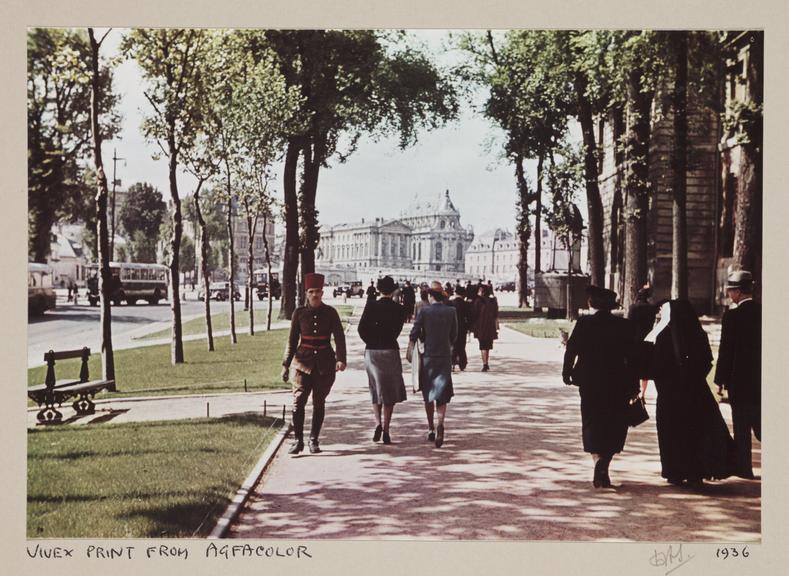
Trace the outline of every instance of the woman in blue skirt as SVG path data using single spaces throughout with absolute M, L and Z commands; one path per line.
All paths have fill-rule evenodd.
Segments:
M 436 447 L 441 447 L 444 441 L 446 408 L 453 394 L 452 377 L 452 347 L 457 335 L 457 321 L 455 307 L 445 305 L 446 295 L 440 283 L 434 281 L 428 291 L 429 305 L 421 307 L 418 312 L 409 339 L 414 345 L 418 339 L 424 342 L 424 346 L 419 375 L 420 388 L 423 396 L 428 424 L 428 440 L 434 441 Z M 434 413 L 437 413 L 437 421 L 434 429 Z

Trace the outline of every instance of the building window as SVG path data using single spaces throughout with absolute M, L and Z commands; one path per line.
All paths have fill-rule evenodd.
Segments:
M 442 243 L 440 242 L 436 242 L 435 254 L 436 254 L 435 258 L 438 262 L 442 260 Z
M 418 260 L 421 261 L 422 257 L 422 253 L 421 255 L 422 249 L 422 244 L 421 241 L 418 245 Z
M 462 261 L 463 257 L 463 246 L 462 242 L 458 242 L 457 245 L 457 259 Z

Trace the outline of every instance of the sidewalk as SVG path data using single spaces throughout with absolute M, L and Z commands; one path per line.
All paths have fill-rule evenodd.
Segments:
M 230 537 L 264 539 L 278 538 L 335 539 L 637 541 L 761 541 L 761 482 L 735 478 L 707 484 L 698 490 L 669 486 L 661 477 L 654 416 L 654 395 L 648 405 L 652 419 L 630 432 L 624 452 L 615 458 L 610 469 L 615 489 L 597 490 L 591 486 L 592 462 L 581 446 L 578 389 L 563 385 L 560 376 L 563 351 L 555 340 L 535 339 L 505 328 L 492 353 L 491 372 L 482 374 L 474 340 L 468 346 L 471 362 L 466 373 L 454 375 L 456 395 L 448 408 L 445 446 L 438 450 L 425 440 L 426 427 L 422 399 L 410 392 L 410 373 L 407 379 L 408 401 L 396 407 L 391 429 L 393 445 L 372 443 L 373 419 L 362 358 L 362 343 L 349 333 L 349 367 L 338 379 L 327 403 L 327 415 L 322 436 L 323 454 L 290 456 L 281 450 L 232 529 Z M 754 442 L 755 474 L 760 475 L 761 444 Z M 729 406 L 720 406 L 731 430 Z

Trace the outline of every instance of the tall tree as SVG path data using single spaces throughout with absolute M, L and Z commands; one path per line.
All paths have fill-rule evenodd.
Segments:
M 288 143 L 283 188 L 285 195 L 286 238 L 283 285 L 282 315 L 289 318 L 296 302 L 287 292 L 295 288 L 294 230 L 294 208 L 298 209 L 300 220 L 299 248 L 302 274 L 314 271 L 315 253 L 319 240 L 318 212 L 315 207 L 320 169 L 336 154 L 341 163 L 355 150 L 360 137 L 366 133 L 375 137 L 396 132 L 403 148 L 416 141 L 418 129 L 437 127 L 458 113 L 454 87 L 423 53 L 403 44 L 404 34 L 374 31 L 302 30 L 266 32 L 267 39 L 279 56 L 280 68 L 289 85 L 298 87 L 303 98 L 301 107 L 304 129 L 292 136 Z M 302 159 L 301 185 L 295 198 L 298 156 Z
M 162 198 L 161 192 L 148 183 L 135 183 L 129 187 L 125 201 L 119 213 L 119 220 L 131 244 L 131 251 L 135 260 L 139 262 L 153 262 L 155 257 L 155 248 L 158 242 L 160 227 L 166 212 L 167 207 Z
M 86 30 L 35 28 L 28 32 L 27 45 L 28 210 L 29 224 L 29 254 L 35 261 L 45 262 L 50 251 L 50 238 L 52 225 L 63 218 L 70 221 L 81 220 L 96 224 L 90 170 L 84 162 L 92 152 L 91 115 L 91 83 L 84 80 L 90 75 L 91 48 Z M 98 70 L 100 99 L 98 103 L 99 128 L 102 139 L 110 138 L 119 131 L 120 117 L 116 109 L 117 97 L 112 90 L 112 68 L 102 65 Z
M 106 380 L 115 380 L 114 357 L 112 341 L 111 307 L 110 300 L 112 289 L 112 276 L 110 268 L 109 239 L 107 224 L 107 212 L 108 190 L 107 181 L 103 166 L 101 147 L 102 139 L 99 118 L 100 111 L 99 104 L 102 99 L 101 88 L 99 50 L 109 31 L 105 32 L 101 40 L 97 41 L 92 28 L 88 28 L 90 47 L 90 80 L 91 102 L 90 110 L 93 156 L 97 180 L 96 208 L 98 227 L 100 271 L 101 312 L 102 356 L 102 378 Z
M 672 166 L 672 277 L 671 296 L 675 299 L 688 299 L 688 272 L 687 203 L 688 124 L 688 56 L 690 32 L 686 31 L 667 32 L 673 71 L 672 103 L 674 139 L 671 162 Z
M 611 69 L 616 71 L 615 86 L 625 105 L 625 133 L 623 138 L 625 160 L 624 179 L 626 192 L 624 202 L 625 238 L 625 260 L 623 306 L 626 310 L 634 302 L 638 291 L 648 280 L 647 252 L 648 240 L 648 215 L 651 186 L 649 178 L 649 156 L 653 99 L 664 69 L 660 45 L 656 40 L 655 33 L 648 31 L 627 31 L 613 34 L 613 45 L 610 55 L 612 62 Z
M 135 29 L 123 40 L 122 47 L 125 53 L 135 59 L 140 67 L 147 82 L 145 95 L 152 109 L 143 122 L 143 131 L 147 138 L 156 142 L 168 161 L 168 171 L 172 210 L 172 231 L 170 257 L 172 328 L 171 360 L 173 364 L 184 363 L 179 280 L 180 266 L 179 262 L 182 231 L 181 201 L 178 190 L 177 173 L 181 153 L 192 146 L 202 118 L 201 112 L 204 102 L 203 86 L 200 75 L 200 67 L 205 59 L 208 35 L 205 30 L 164 29 Z
M 742 147 L 743 157 L 739 165 L 734 210 L 735 231 L 732 267 L 755 272 L 756 278 L 761 279 L 761 252 L 763 159 L 762 159 L 764 75 L 764 31 L 748 31 L 743 33 L 742 40 L 747 49 L 743 72 L 740 76 L 734 73 L 733 82 L 741 84 L 743 97 L 732 101 L 726 112 L 724 123 L 727 137 L 733 137 Z M 740 34 L 730 33 L 730 38 L 736 39 Z

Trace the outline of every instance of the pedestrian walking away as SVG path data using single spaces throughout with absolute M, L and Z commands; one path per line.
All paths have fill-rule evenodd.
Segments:
M 452 360 L 453 367 L 458 366 L 461 371 L 464 371 L 468 363 L 466 348 L 468 334 L 472 321 L 471 305 L 465 300 L 466 292 L 464 287 L 457 283 L 455 291 L 454 297 L 450 299 L 450 304 L 455 308 L 458 326 L 458 331 L 457 336 L 453 345 Z
M 579 318 L 567 343 L 562 374 L 565 384 L 578 386 L 581 404 L 583 450 L 592 454 L 594 464 L 593 487 L 612 487 L 608 469 L 614 454 L 621 452 L 624 446 L 627 434 L 626 410 L 630 400 L 638 394 L 638 375 L 634 331 L 629 320 L 615 316 L 610 312 L 618 306 L 616 292 L 590 285 L 587 289 L 588 303 L 594 314 Z
M 737 453 L 737 476 L 750 479 L 754 478 L 752 467 L 752 448 L 751 431 L 761 442 L 761 305 L 753 300 L 753 278 L 749 271 L 735 271 L 728 278 L 726 290 L 735 307 L 725 312 L 723 318 L 719 353 L 714 380 L 720 389 L 726 389 L 731 407 L 735 441 Z
M 346 347 L 343 327 L 336 309 L 322 302 L 324 278 L 321 274 L 309 273 L 304 275 L 304 285 L 306 293 L 306 306 L 299 307 L 293 313 L 288 341 L 282 365 L 282 380 L 288 383 L 290 366 L 294 366 L 292 422 L 295 440 L 289 451 L 290 454 L 299 454 L 304 448 L 303 433 L 306 403 L 311 393 L 313 407 L 309 445 L 309 453 L 320 453 L 319 437 L 325 413 L 325 402 L 335 379 L 336 372 L 346 370 Z M 331 345 L 332 336 L 336 347 L 336 354 Z
M 728 478 L 735 470 L 735 446 L 718 405 L 706 381 L 706 377 L 712 366 L 713 358 L 708 339 L 690 302 L 686 300 L 671 300 L 660 307 L 660 318 L 651 332 L 647 335 L 644 347 L 650 351 L 647 364 L 643 368 L 643 375 L 654 380 L 657 390 L 656 420 L 662 477 L 672 484 L 697 486 L 708 480 Z
M 645 338 L 654 326 L 655 318 L 658 310 L 657 306 L 649 302 L 652 292 L 650 285 L 648 283 L 638 290 L 635 303 L 631 305 L 628 311 L 627 317 L 632 323 L 636 333 L 636 342 L 643 342 Z M 641 396 L 643 397 L 646 391 L 648 383 L 648 379 L 641 379 Z M 650 357 L 639 358 L 639 365 L 645 366 L 649 364 Z M 638 349 L 643 352 L 647 350 L 643 346 Z
M 368 300 L 375 300 L 378 294 L 377 290 L 372 279 L 369 286 L 366 291 L 366 296 Z
M 406 393 L 399 347 L 397 339 L 401 332 L 405 321 L 405 309 L 391 299 L 398 286 L 390 276 L 385 276 L 377 282 L 377 289 L 382 294 L 379 300 L 368 300 L 358 326 L 358 333 L 366 345 L 365 354 L 365 364 L 376 426 L 373 435 L 373 441 L 377 442 L 382 439 L 384 444 L 391 444 L 390 424 L 395 404 L 406 400 Z
M 416 301 L 416 294 L 414 289 L 409 280 L 405 280 L 401 293 L 401 299 L 406 315 L 406 321 L 411 322 L 413 318 Z
M 447 405 L 454 394 L 452 379 L 452 346 L 457 336 L 457 320 L 454 307 L 444 305 L 445 295 L 440 282 L 433 282 L 428 292 L 429 304 L 420 308 L 409 336 L 409 348 L 415 347 L 417 340 L 424 342 L 424 351 L 420 358 L 419 381 L 423 397 L 428 425 L 428 440 L 435 441 L 435 446 L 440 448 L 443 444 L 445 433 L 445 422 Z M 434 412 L 437 416 L 434 428 Z
M 472 314 L 473 320 L 473 330 L 475 336 L 479 342 L 479 347 L 483 366 L 482 371 L 489 371 L 489 359 L 490 351 L 493 347 L 493 341 L 497 339 L 499 326 L 498 317 L 498 303 L 493 293 L 492 288 L 488 285 L 480 284 L 478 288 L 477 297 L 473 304 Z

